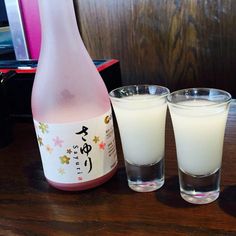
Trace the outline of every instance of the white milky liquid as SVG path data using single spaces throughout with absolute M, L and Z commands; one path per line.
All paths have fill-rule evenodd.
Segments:
M 164 155 L 164 151 L 165 121 L 167 105 L 164 98 L 160 98 L 159 96 L 155 95 L 136 95 L 120 99 L 122 101 L 114 102 L 113 100 L 113 105 L 117 120 L 119 128 L 122 144 L 124 154 L 124 158 L 130 163 L 138 165 L 147 165 L 152 164 L 158 162 L 162 159 Z
M 220 168 L 221 164 L 223 147 L 224 134 L 228 110 L 224 107 L 208 107 L 214 102 L 199 100 L 197 101 L 188 101 L 181 104 L 184 105 L 191 105 L 198 106 L 205 105 L 202 108 L 198 107 L 195 109 L 178 109 L 172 106 L 170 106 L 172 120 L 174 128 L 175 137 L 177 149 L 177 155 L 179 168 L 186 173 L 194 175 L 206 175 L 212 173 Z

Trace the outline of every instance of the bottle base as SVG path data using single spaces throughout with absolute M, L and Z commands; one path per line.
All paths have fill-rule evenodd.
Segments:
M 46 178 L 48 183 L 53 187 L 60 190 L 67 191 L 81 191 L 93 188 L 98 186 L 106 182 L 113 177 L 113 176 L 116 172 L 118 168 L 118 165 L 116 165 L 116 167 L 108 173 L 105 175 L 94 180 L 84 182 L 80 183 L 68 184 L 62 183 L 58 183 L 50 180 Z

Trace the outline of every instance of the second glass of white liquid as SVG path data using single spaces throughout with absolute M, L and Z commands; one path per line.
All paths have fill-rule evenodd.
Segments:
M 128 184 L 131 189 L 138 192 L 149 192 L 159 189 L 164 183 L 164 160 L 165 138 L 165 128 L 167 104 L 166 98 L 169 93 L 167 88 L 155 85 L 131 85 L 118 88 L 110 92 L 110 96 L 116 117 L 119 129 L 122 145 L 124 155 Z
M 224 135 L 231 95 L 225 91 L 209 88 L 191 88 L 173 92 L 167 98 L 173 125 L 175 137 L 177 153 L 177 157 L 179 173 L 180 193 L 183 199 L 191 203 L 198 204 L 204 204 L 212 202 L 218 198 L 220 191 L 220 175 L 223 149 Z

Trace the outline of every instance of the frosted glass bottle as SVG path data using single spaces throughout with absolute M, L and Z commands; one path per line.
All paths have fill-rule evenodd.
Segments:
M 42 34 L 42 41 L 39 61 L 32 92 L 32 110 L 35 128 L 40 152 L 45 176 L 49 183 L 53 186 L 59 189 L 72 191 L 88 189 L 99 185 L 110 179 L 116 170 L 117 164 L 117 159 L 110 102 L 105 85 L 87 51 L 86 50 L 79 33 L 74 10 L 73 0 L 39 0 L 39 5 Z

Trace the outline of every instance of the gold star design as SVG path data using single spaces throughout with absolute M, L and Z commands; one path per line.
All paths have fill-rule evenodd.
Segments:
M 61 156 L 60 159 L 62 164 L 69 164 L 70 158 L 65 155 L 63 156 Z
M 39 136 L 37 136 L 37 139 L 39 146 L 43 146 L 43 142 L 41 137 Z
M 54 149 L 49 146 L 51 145 L 47 145 L 45 146 L 47 151 L 51 154 L 53 150 Z
M 63 168 L 59 168 L 61 169 L 58 169 L 59 174 L 63 175 L 64 173 L 65 175 L 65 172 Z
M 101 139 L 97 136 L 94 136 L 93 141 L 95 143 L 99 142 L 100 140 Z
M 40 128 L 43 134 L 48 132 L 48 125 L 44 123 L 39 122 L 39 130 Z

